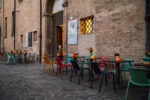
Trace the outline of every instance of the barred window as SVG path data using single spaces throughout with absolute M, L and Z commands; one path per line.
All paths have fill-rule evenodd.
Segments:
M 91 16 L 87 17 L 80 19 L 80 34 L 92 34 L 90 33 L 94 32 L 94 16 Z

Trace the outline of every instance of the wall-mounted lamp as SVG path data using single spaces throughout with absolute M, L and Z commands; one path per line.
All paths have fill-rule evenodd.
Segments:
M 74 18 L 71 16 L 68 18 L 71 20 Z
M 62 7 L 67 7 L 68 5 L 68 1 L 64 1 L 66 2 L 63 2 Z

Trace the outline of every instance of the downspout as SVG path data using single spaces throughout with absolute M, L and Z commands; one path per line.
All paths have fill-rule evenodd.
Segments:
M 39 63 L 43 62 L 42 61 L 42 0 L 40 0 L 40 46 L 39 50 L 40 48 L 39 55 L 40 59 Z
M 4 7 L 5 9 L 4 5 L 4 1 L 6 0 L 3 0 L 3 38 L 2 36 L 3 39 L 3 54 L 5 49 L 4 48 L 5 48 L 4 43 L 4 37 L 5 39 L 4 34 Z
M 14 0 L 14 20 L 13 18 L 14 22 L 14 51 L 16 48 L 16 44 L 15 46 L 16 39 L 15 41 L 16 31 L 16 0 Z

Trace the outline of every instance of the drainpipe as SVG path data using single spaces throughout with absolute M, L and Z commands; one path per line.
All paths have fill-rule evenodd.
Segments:
M 2 36 L 3 40 L 3 52 L 4 54 L 4 50 L 5 46 L 4 47 L 5 43 L 4 45 L 4 37 L 5 39 L 4 35 L 4 31 L 5 33 L 4 28 L 4 10 L 5 6 L 4 5 L 5 4 L 4 1 L 6 0 L 3 0 L 3 37 Z
M 16 0 L 14 0 L 14 20 L 13 18 L 14 22 L 14 25 L 13 23 L 14 27 L 14 51 L 16 48 L 15 42 L 16 42 L 15 38 L 16 34 Z
M 39 53 L 40 60 L 39 63 L 43 62 L 42 61 L 42 0 L 40 0 L 40 46 L 39 50 L 40 48 Z

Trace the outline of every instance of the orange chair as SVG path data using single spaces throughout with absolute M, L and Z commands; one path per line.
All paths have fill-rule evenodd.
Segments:
M 57 63 L 50 61 L 49 60 L 47 56 L 45 56 L 43 57 L 44 61 L 44 67 L 42 71 L 43 73 L 45 71 L 45 67 L 48 66 L 49 66 L 48 70 L 48 74 L 50 74 L 50 69 L 52 64 L 52 69 L 54 73 L 54 66 L 53 65 Z

